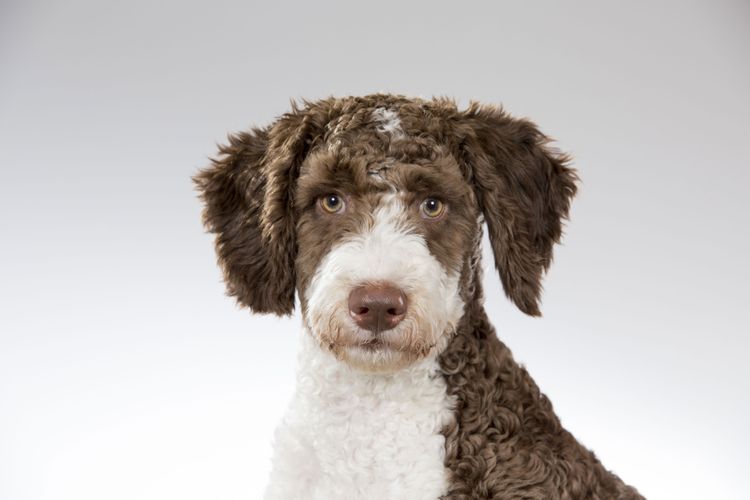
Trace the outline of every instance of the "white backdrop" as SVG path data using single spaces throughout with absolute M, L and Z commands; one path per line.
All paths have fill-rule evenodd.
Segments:
M 271 434 L 292 391 L 299 320 L 252 316 L 224 297 L 210 237 L 203 233 L 191 177 L 229 132 L 267 123 L 288 109 L 288 100 L 386 91 L 426 97 L 442 95 L 504 104 L 510 112 L 533 119 L 575 158 L 583 183 L 545 288 L 542 319 L 526 318 L 504 298 L 494 271 L 486 272 L 487 306 L 501 336 L 551 399 L 564 424 L 616 472 L 650 498 L 746 498 L 750 415 L 747 310 L 748 199 L 750 126 L 750 5 L 746 2 L 462 2 L 190 2 L 3 1 L 0 8 L 0 494 L 2 500 L 258 499 L 270 466 Z

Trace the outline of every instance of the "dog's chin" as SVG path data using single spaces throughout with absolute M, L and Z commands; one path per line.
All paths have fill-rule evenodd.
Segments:
M 392 373 L 407 368 L 424 357 L 412 352 L 399 350 L 384 343 L 374 342 L 369 342 L 364 344 L 344 346 L 335 350 L 336 357 L 342 362 L 360 371 L 372 373 Z

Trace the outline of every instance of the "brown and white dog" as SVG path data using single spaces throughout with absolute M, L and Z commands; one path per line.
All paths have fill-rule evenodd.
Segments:
M 289 409 L 276 434 L 273 470 L 266 495 L 269 499 L 631 499 L 643 497 L 608 470 L 561 425 L 549 401 L 496 336 L 483 307 L 480 264 L 482 224 L 486 222 L 497 268 L 507 296 L 525 313 L 538 316 L 542 275 L 549 265 L 575 190 L 576 176 L 564 157 L 548 147 L 546 138 L 530 121 L 514 119 L 497 107 L 472 104 L 463 112 L 449 99 L 426 100 L 379 94 L 362 97 L 331 98 L 296 106 L 270 126 L 232 135 L 211 166 L 194 177 L 205 203 L 204 223 L 216 236 L 216 247 L 230 295 L 257 313 L 291 314 L 297 291 L 304 319 L 297 388 Z

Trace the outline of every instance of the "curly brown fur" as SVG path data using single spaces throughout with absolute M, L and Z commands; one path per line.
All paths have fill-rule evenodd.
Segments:
M 499 340 L 482 307 L 476 306 L 468 310 L 456 335 L 439 359 L 451 395 L 457 399 L 456 421 L 443 431 L 446 437 L 446 466 L 451 472 L 450 487 L 443 500 L 513 499 L 556 500 L 592 499 L 597 500 L 634 500 L 643 498 L 635 489 L 627 485 L 615 474 L 605 469 L 593 453 L 580 444 L 560 423 L 549 400 L 541 392 L 525 369 L 517 364 L 508 348 Z
M 216 249 L 225 278 L 228 294 L 235 297 L 239 303 L 261 313 L 290 314 L 294 309 L 296 238 L 295 220 L 292 216 L 292 190 L 301 163 L 306 156 L 311 141 L 320 131 L 322 123 L 315 123 L 314 116 L 294 106 L 293 111 L 282 116 L 271 127 L 230 135 L 228 144 L 219 147 L 219 159 L 214 159 L 211 166 L 193 177 L 204 202 L 203 222 L 209 231 L 216 234 Z
M 568 158 L 547 148 L 548 139 L 529 121 L 513 119 L 501 110 L 474 104 L 467 111 L 457 133 L 463 140 L 463 159 L 472 169 L 478 199 L 487 224 L 496 266 L 500 274 L 506 293 L 523 312 L 536 316 L 540 315 L 538 303 L 541 292 L 541 277 L 551 263 L 553 246 L 562 235 L 562 220 L 567 217 L 570 200 L 576 192 L 576 173 L 566 166 Z

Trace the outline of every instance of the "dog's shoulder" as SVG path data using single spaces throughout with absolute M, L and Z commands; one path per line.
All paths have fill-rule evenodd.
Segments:
M 444 499 L 462 498 L 480 491 L 488 492 L 486 498 L 526 498 L 553 499 L 557 498 L 638 499 L 643 498 L 613 473 L 605 469 L 594 454 L 578 442 L 572 434 L 563 428 L 549 400 L 540 390 L 525 368 L 515 361 L 509 349 L 499 340 L 490 324 L 485 320 L 456 336 L 440 358 L 450 394 L 462 410 L 457 413 L 455 423 L 446 430 L 446 465 L 452 474 L 448 493 Z

